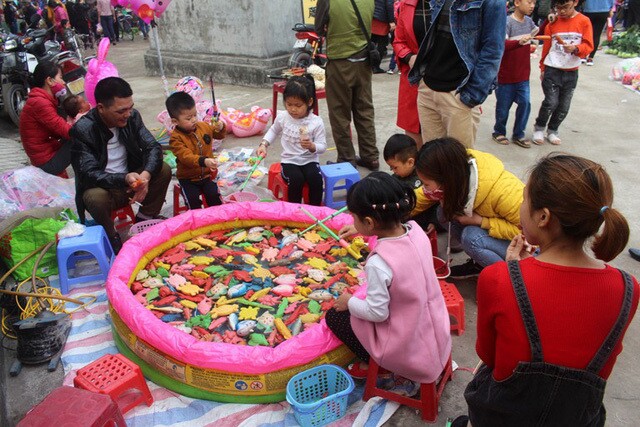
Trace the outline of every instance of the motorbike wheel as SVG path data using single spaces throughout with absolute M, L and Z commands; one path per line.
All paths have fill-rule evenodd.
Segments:
M 9 116 L 16 126 L 19 126 L 20 114 L 26 102 L 27 96 L 27 89 L 21 84 L 13 84 L 4 94 L 4 106 Z
M 289 59 L 289 68 L 306 68 L 313 63 L 310 53 L 307 51 L 302 49 L 298 49 L 293 51 Z

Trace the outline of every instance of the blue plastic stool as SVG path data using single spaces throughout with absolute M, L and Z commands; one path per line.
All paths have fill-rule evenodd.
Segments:
M 356 168 L 349 162 L 341 163 L 320 166 L 321 172 L 324 178 L 325 188 L 324 205 L 334 209 L 339 209 L 346 205 L 346 201 L 334 201 L 334 191 L 339 190 L 348 190 L 352 185 L 360 180 L 360 175 Z M 337 185 L 340 180 L 346 181 L 343 185 Z
M 62 294 L 67 294 L 71 285 L 83 283 L 96 280 L 106 280 L 110 268 L 115 256 L 113 250 L 106 234 L 102 226 L 89 226 L 82 235 L 68 238 L 61 239 L 57 246 L 57 255 L 59 274 L 60 289 Z M 82 276 L 78 277 L 68 277 L 68 270 L 76 267 L 76 261 L 95 258 L 100 268 L 100 274 Z M 90 255 L 85 254 L 81 255 L 77 252 L 88 252 Z

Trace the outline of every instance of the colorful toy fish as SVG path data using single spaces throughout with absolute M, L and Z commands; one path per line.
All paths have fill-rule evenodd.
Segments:
M 287 284 L 283 284 L 277 286 L 272 289 L 272 292 L 277 295 L 284 297 L 287 297 L 293 295 L 294 289 L 295 288 L 291 285 Z
M 237 324 L 236 328 L 236 332 L 238 336 L 243 337 L 247 336 L 255 330 L 257 323 L 255 320 L 242 320 Z
M 321 289 L 313 291 L 310 295 L 309 293 L 308 298 L 317 301 L 321 302 L 322 301 L 327 301 L 334 298 L 332 294 L 328 291 L 326 290 Z

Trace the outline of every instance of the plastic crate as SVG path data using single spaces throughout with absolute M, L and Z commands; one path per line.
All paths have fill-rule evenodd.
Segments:
M 161 219 L 151 219 L 153 220 L 148 220 L 137 223 L 131 226 L 129 233 L 130 237 L 140 233 L 153 226 L 159 223 L 163 222 L 163 220 Z
M 446 279 L 450 274 L 450 267 L 448 262 L 438 257 L 433 256 L 433 260 L 435 272 L 438 279 Z
M 335 365 L 326 364 L 315 367 L 297 374 L 289 380 L 286 390 L 286 399 L 293 408 L 295 417 L 299 424 L 304 427 L 310 426 L 315 427 L 323 426 L 344 416 L 346 412 L 349 394 L 354 390 L 354 382 L 348 373 L 343 369 Z

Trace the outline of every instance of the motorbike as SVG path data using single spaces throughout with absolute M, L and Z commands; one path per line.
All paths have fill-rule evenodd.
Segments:
M 0 108 L 6 111 L 13 122 L 18 126 L 20 114 L 25 103 L 30 89 L 29 81 L 39 61 L 47 60 L 59 64 L 62 69 L 62 76 L 68 91 L 73 94 L 79 94 L 84 92 L 84 76 L 86 72 L 81 55 L 78 50 L 74 35 L 66 41 L 65 46 L 75 47 L 76 51 L 70 50 L 63 50 L 58 42 L 46 40 L 47 30 L 41 29 L 31 29 L 23 36 L 11 35 L 7 36 L 0 54 Z
M 314 63 L 322 67 L 326 64 L 327 58 L 325 53 L 323 53 L 324 37 L 320 36 L 315 32 L 315 28 L 306 24 L 298 23 L 292 29 L 295 33 L 296 41 L 293 46 L 293 50 L 289 59 L 289 68 L 306 68 Z

